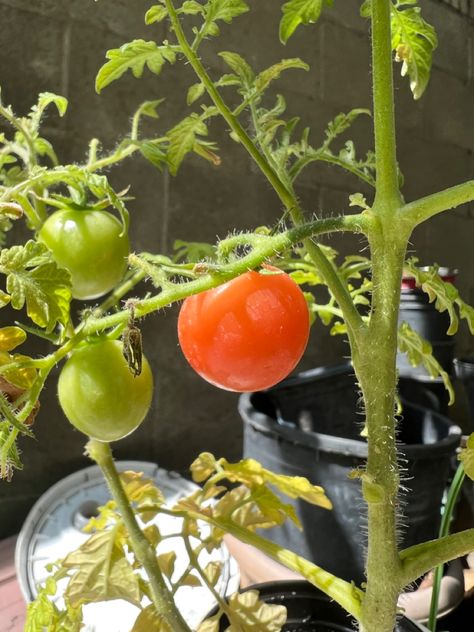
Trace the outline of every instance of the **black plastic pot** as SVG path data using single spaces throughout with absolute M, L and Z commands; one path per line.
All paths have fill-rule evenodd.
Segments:
M 454 360 L 454 369 L 456 377 L 461 381 L 464 387 L 466 394 L 469 407 L 469 413 L 471 425 L 471 430 L 474 430 L 474 357 L 468 358 L 458 358 Z
M 239 402 L 239 411 L 244 423 L 244 456 L 254 458 L 273 471 L 290 475 L 303 476 L 325 489 L 335 508 L 330 511 L 298 501 L 294 503 L 303 526 L 303 532 L 289 523 L 277 529 L 265 530 L 266 537 L 308 558 L 334 574 L 359 583 L 364 580 L 364 554 L 366 543 L 366 519 L 359 480 L 348 479 L 348 471 L 362 467 L 367 457 L 367 442 L 360 437 L 362 416 L 358 416 L 358 395 L 350 364 L 321 368 L 299 374 L 264 392 L 242 395 Z M 399 428 L 400 455 L 407 491 L 402 500 L 403 518 L 399 537 L 404 547 L 436 537 L 440 521 L 440 507 L 450 469 L 450 462 L 460 441 L 461 431 L 446 418 L 430 409 L 404 402 L 403 420 Z
M 283 632 L 354 632 L 350 617 L 341 607 L 312 585 L 304 581 L 286 581 L 261 584 L 250 587 L 246 590 L 255 589 L 259 591 L 260 597 L 265 603 L 283 605 L 287 608 L 287 622 L 283 628 Z M 421 632 L 422 628 L 405 617 L 400 617 L 394 632 Z M 228 627 L 229 623 L 226 617 L 221 617 L 219 631 L 223 632 Z

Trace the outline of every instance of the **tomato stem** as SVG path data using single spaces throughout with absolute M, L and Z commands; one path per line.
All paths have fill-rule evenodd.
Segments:
M 136 517 L 125 492 L 114 462 L 111 449 L 109 444 L 91 439 L 86 446 L 86 452 L 100 467 L 121 515 L 127 530 L 135 556 L 146 572 L 150 583 L 152 600 L 157 613 L 165 620 L 174 632 L 191 632 L 189 628 L 176 606 L 156 560 L 156 553 L 137 523 Z

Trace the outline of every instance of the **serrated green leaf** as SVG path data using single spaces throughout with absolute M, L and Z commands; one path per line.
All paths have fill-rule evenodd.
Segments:
M 405 270 L 414 277 L 416 284 L 422 288 L 422 290 L 428 294 L 430 302 L 434 302 L 435 307 L 438 311 L 443 312 L 447 311 L 450 319 L 450 325 L 447 331 L 448 335 L 454 335 L 458 329 L 459 320 L 456 310 L 456 306 L 459 311 L 459 316 L 467 321 L 470 330 L 474 335 L 474 309 L 462 300 L 457 289 L 454 284 L 443 280 L 438 272 L 438 266 L 430 266 L 425 270 L 420 270 L 415 264 L 419 261 L 414 257 L 405 262 Z
M 429 80 L 431 69 L 433 52 L 438 45 L 436 33 L 433 27 L 422 18 L 420 7 L 407 7 L 405 2 L 398 2 L 394 6 L 391 2 L 392 47 L 396 55 L 395 60 L 402 63 L 401 76 L 409 75 L 410 86 L 414 99 L 419 99 L 425 90 Z
M 449 375 L 441 366 L 432 353 L 432 348 L 431 344 L 415 331 L 411 327 L 408 323 L 402 322 L 398 330 L 398 347 L 401 352 L 406 354 L 412 366 L 416 367 L 422 365 L 426 370 L 430 376 L 434 378 L 441 377 L 443 381 L 445 388 L 449 395 L 449 404 L 451 405 L 454 401 L 455 396 L 454 391 Z
M 58 159 L 54 149 L 51 143 L 47 140 L 43 138 L 39 137 L 34 140 L 34 146 L 37 153 L 41 156 L 47 156 L 55 166 L 58 164 Z
M 236 17 L 244 13 L 248 12 L 249 8 L 244 0 L 209 0 L 204 7 L 205 9 L 206 20 L 211 23 L 220 20 L 224 21 L 225 23 L 229 23 Z
M 255 80 L 255 89 L 259 92 L 264 92 L 271 82 L 279 78 L 282 72 L 289 69 L 301 69 L 309 72 L 309 65 L 298 58 L 292 58 L 290 59 L 284 59 L 259 73 Z
M 346 113 L 340 113 L 333 119 L 329 122 L 325 131 L 325 146 L 327 146 L 338 136 L 348 129 L 359 116 L 364 115 L 372 116 L 370 110 L 363 108 L 356 108 Z
M 163 5 L 153 5 L 145 14 L 145 24 L 149 25 L 160 22 L 168 16 L 167 8 Z
M 317 22 L 324 6 L 331 7 L 334 0 L 291 0 L 283 5 L 282 10 L 283 15 L 280 22 L 279 32 L 280 40 L 284 45 L 299 26 Z
M 201 82 L 193 84 L 188 90 L 186 102 L 188 106 L 192 105 L 195 101 L 199 99 L 205 92 L 205 86 Z
M 135 605 L 140 607 L 141 595 L 138 575 L 134 573 L 133 568 L 126 558 L 120 538 L 118 525 L 113 528 L 93 534 L 81 547 L 67 556 L 62 563 L 63 567 L 73 572 L 65 592 L 67 598 L 74 607 L 82 603 L 99 602 L 116 599 L 123 599 Z
M 160 99 L 152 100 L 143 102 L 139 107 L 135 113 L 134 118 L 138 118 L 144 115 L 155 119 L 159 118 L 157 111 L 158 106 L 166 99 L 162 98 Z
M 474 480 L 474 433 L 469 436 L 467 440 L 466 447 L 460 453 L 458 458 L 463 464 L 466 475 L 472 480 Z
M 159 46 L 154 42 L 138 39 L 125 44 L 118 49 L 112 49 L 106 52 L 106 57 L 109 61 L 104 64 L 99 71 L 96 78 L 96 91 L 100 93 L 100 91 L 114 81 L 121 77 L 126 71 L 131 70 L 134 76 L 138 78 L 142 76 L 145 67 L 155 74 L 159 74 L 165 62 L 174 63 L 176 56 L 176 52 L 167 45 Z
M 37 242 L 30 240 L 23 246 L 15 246 L 9 249 L 3 249 L 0 253 L 0 270 L 7 275 L 6 288 L 11 297 L 11 304 L 14 309 L 22 309 L 26 305 L 28 315 L 34 323 L 50 332 L 58 322 L 66 326 L 69 321 L 69 307 L 71 296 L 69 272 L 57 266 L 46 246 Z
M 167 157 L 170 171 L 172 175 L 176 175 L 182 162 L 187 154 L 193 150 L 197 136 L 206 136 L 208 132 L 207 126 L 203 119 L 203 115 L 193 113 L 184 119 L 169 131 L 167 135 L 169 142 Z
M 306 284 L 314 286 L 322 284 L 323 282 L 316 270 L 297 270 L 290 273 L 291 278 L 299 285 Z
M 135 143 L 138 144 L 139 150 L 143 157 L 161 171 L 163 167 L 167 161 L 167 156 L 165 148 L 152 141 L 140 141 Z
M 179 10 L 179 13 L 190 15 L 205 14 L 205 7 L 195 0 L 186 0 L 183 4 Z
M 42 113 L 50 104 L 54 104 L 56 107 L 60 116 L 64 116 L 67 110 L 68 104 L 68 99 L 62 96 L 52 93 L 48 92 L 40 93 L 38 100 L 38 108 Z
M 367 203 L 365 196 L 361 193 L 350 194 L 349 199 L 350 203 L 349 204 L 350 207 L 356 206 L 361 208 L 365 210 L 369 208 L 370 208 Z
M 240 79 L 242 84 L 246 87 L 250 87 L 255 78 L 254 71 L 242 56 L 236 53 L 227 51 L 223 51 L 218 54 L 231 69 Z
M 240 80 L 238 76 L 234 74 L 225 74 L 220 77 L 220 79 L 214 84 L 218 87 L 224 87 L 231 86 L 240 85 Z

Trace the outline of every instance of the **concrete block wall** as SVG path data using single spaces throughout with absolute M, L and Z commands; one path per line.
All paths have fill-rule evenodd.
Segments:
M 20 113 L 26 112 L 40 91 L 54 91 L 70 98 L 68 116 L 60 120 L 51 112 L 44 133 L 56 144 L 61 161 L 83 161 L 90 138 L 99 137 L 105 150 L 112 148 L 127 132 L 133 112 L 143 100 L 167 97 L 158 122 L 151 121 L 148 127 L 159 135 L 186 113 L 185 93 L 195 80 L 189 68 L 181 65 L 166 69 L 158 79 L 146 71 L 140 81 L 128 75 L 98 96 L 94 91 L 94 79 L 106 51 L 134 38 L 166 38 L 165 25 L 144 26 L 142 17 L 152 0 L 121 0 L 96 2 L 85 0 L 0 0 L 0 17 L 3 27 L 0 73 L 3 100 Z M 194 157 L 186 161 L 176 179 L 160 173 L 140 158 L 129 160 L 110 174 L 117 187 L 131 186 L 132 245 L 135 250 L 169 252 L 175 239 L 213 241 L 233 228 L 242 229 L 276 221 L 281 211 L 278 200 L 240 147 L 227 137 L 224 124 L 217 123 L 210 134 L 221 146 L 222 166 L 217 169 Z M 241 52 L 259 70 L 284 57 L 300 56 L 311 65 L 312 73 L 289 71 L 277 85 L 287 98 L 289 114 L 302 116 L 302 126 L 311 125 L 313 144 L 321 140 L 327 122 L 339 112 L 371 105 L 368 24 L 358 17 L 360 0 L 338 1 L 315 28 L 302 28 L 284 48 L 277 42 L 279 12 L 276 0 L 251 0 L 252 12 L 238 19 L 233 27 L 222 26 L 222 37 L 205 45 L 204 60 L 213 73 L 225 70 L 216 52 L 223 49 Z M 436 25 L 440 40 L 430 85 L 422 101 L 412 101 L 407 81 L 396 76 L 399 161 L 405 176 L 404 194 L 408 200 L 473 177 L 474 22 L 435 0 L 420 0 L 426 19 Z M 116 456 L 154 461 L 167 468 L 184 471 L 195 456 L 204 449 L 235 459 L 240 456 L 242 428 L 236 409 L 238 396 L 211 388 L 191 371 L 178 351 L 175 307 L 144 321 L 145 350 L 156 374 L 155 400 L 149 419 L 133 436 L 116 445 Z M 0 537 L 17 529 L 34 499 L 59 478 L 87 463 L 83 456 L 83 437 L 66 425 L 56 402 L 54 375 L 43 394 L 41 410 L 35 427 L 38 440 L 21 442 L 25 467 L 10 484 L 0 483 Z M 474 205 L 444 215 L 417 230 L 412 243 L 423 263 L 437 262 L 460 269 L 459 285 L 466 298 L 474 302 L 473 254 L 471 244 L 474 234 Z M 344 210 L 353 191 L 371 193 L 354 178 L 326 165 L 310 167 L 301 180 L 298 191 L 308 211 L 320 214 Z M 348 352 L 344 340 L 332 338 L 317 324 L 302 368 L 340 361 Z M 370 118 L 359 119 L 350 134 L 362 154 L 372 146 Z M 365 247 L 357 238 L 337 237 L 328 242 L 346 254 Z M 469 345 L 465 330 L 459 338 L 462 349 Z

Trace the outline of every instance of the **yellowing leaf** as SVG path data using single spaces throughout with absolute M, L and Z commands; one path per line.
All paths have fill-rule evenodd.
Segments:
M 217 616 L 207 620 L 200 624 L 197 630 L 197 632 L 219 632 L 219 621 L 220 615 L 217 615 Z
M 216 464 L 216 460 L 214 456 L 210 453 L 205 452 L 200 454 L 191 465 L 190 468 L 192 475 L 194 481 L 198 483 L 202 482 L 209 478 L 215 471 Z
M 22 329 L 18 327 L 14 326 L 0 328 L 0 351 L 10 351 L 12 350 L 21 344 L 26 340 L 26 332 Z
M 74 572 L 69 582 L 65 594 L 73 606 L 77 606 L 83 603 L 104 601 L 116 599 L 124 599 L 139 607 L 141 600 L 141 593 L 139 585 L 139 578 L 126 558 L 123 548 L 120 543 L 121 538 L 120 529 L 117 525 L 111 529 L 93 534 L 81 547 L 67 556 L 63 561 L 63 567 Z
M 153 606 L 154 605 L 149 605 L 141 611 L 137 618 L 131 631 L 129 632 L 173 632 L 172 628 L 164 621 L 162 617 L 157 614 Z
M 162 572 L 166 577 L 171 578 L 174 572 L 176 559 L 176 551 L 171 551 L 158 555 L 157 557 L 158 564 Z
M 229 598 L 232 620 L 235 616 L 236 623 L 248 632 L 279 632 L 282 628 L 286 621 L 287 615 L 285 606 L 266 604 L 259 600 L 257 590 L 250 590 L 243 593 L 235 593 Z M 232 624 L 228 629 L 229 632 L 236 632 L 239 628 Z
M 466 448 L 462 449 L 459 455 L 459 460 L 463 463 L 465 472 L 468 477 L 472 480 L 474 480 L 474 433 L 469 436 L 467 440 Z
M 285 494 L 292 498 L 301 498 L 312 504 L 318 505 L 329 509 L 332 507 L 331 503 L 325 495 L 324 491 L 321 487 L 312 485 L 305 477 L 294 477 L 276 474 L 262 467 L 262 465 L 253 459 L 246 459 L 234 464 L 228 463 L 224 458 L 219 461 L 230 481 L 240 482 L 250 487 L 267 483 L 272 484 Z
M 439 376 L 442 378 L 445 388 L 449 394 L 449 404 L 453 404 L 455 395 L 453 387 L 449 375 L 441 366 L 432 353 L 432 348 L 431 344 L 410 327 L 408 323 L 402 322 L 398 330 L 398 346 L 400 351 L 406 354 L 412 366 L 416 366 L 423 365 L 431 377 L 435 378 Z
M 215 586 L 219 579 L 221 575 L 222 571 L 222 564 L 216 561 L 212 561 L 204 568 L 204 573 L 211 585 Z
M 21 363 L 26 363 L 32 360 L 30 357 L 24 355 L 18 354 L 11 355 L 5 351 L 0 351 L 0 366 L 17 362 L 19 367 L 9 369 L 3 372 L 2 375 L 9 383 L 20 389 L 26 390 L 31 388 L 37 377 L 37 372 L 35 368 L 31 367 L 21 367 Z

